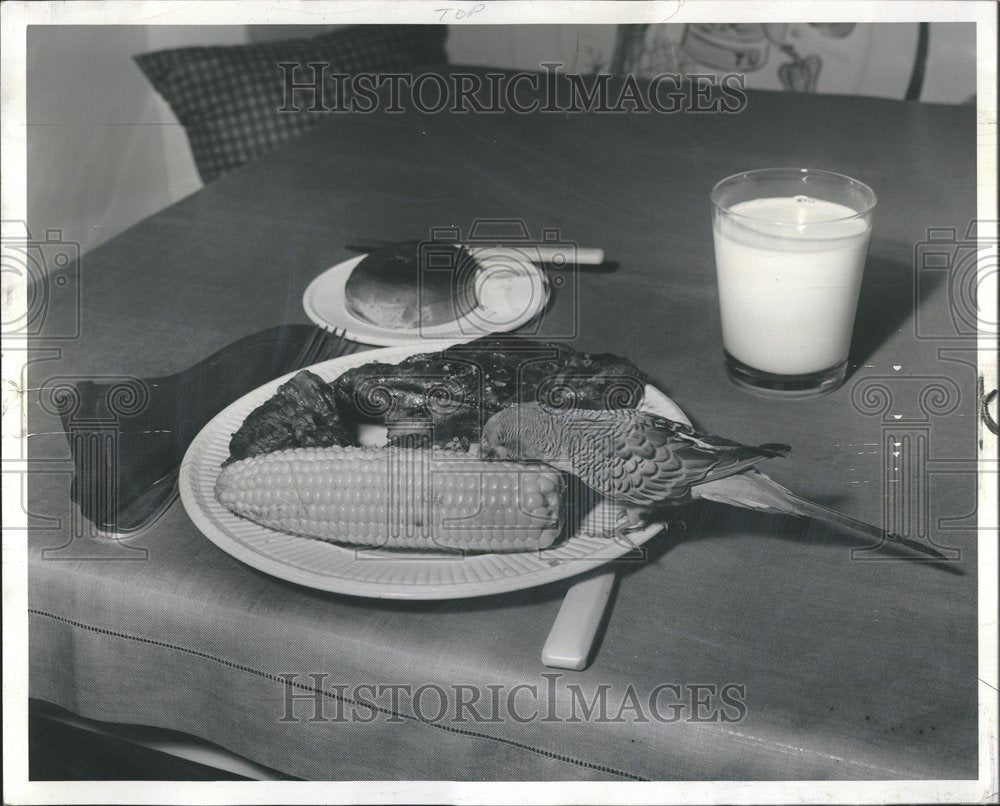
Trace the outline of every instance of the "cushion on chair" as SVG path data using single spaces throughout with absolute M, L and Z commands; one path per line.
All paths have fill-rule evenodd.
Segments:
M 293 104 L 301 111 L 279 111 L 285 103 L 285 72 L 278 64 L 285 61 L 303 65 L 295 68 L 294 81 L 301 84 L 310 81 L 313 73 L 305 66 L 308 62 L 321 62 L 324 79 L 322 102 L 327 108 L 338 104 L 337 89 L 330 73 L 391 72 L 447 63 L 444 47 L 447 27 L 435 25 L 359 25 L 332 31 L 319 36 L 240 46 L 189 47 L 152 52 L 133 57 L 143 72 L 171 108 L 184 127 L 202 180 L 208 183 L 322 121 L 333 117 L 335 113 L 309 110 L 313 97 L 310 91 L 296 91 Z

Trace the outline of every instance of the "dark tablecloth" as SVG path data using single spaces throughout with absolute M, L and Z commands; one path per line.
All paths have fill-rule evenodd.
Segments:
M 53 295 L 44 337 L 32 341 L 29 387 L 52 379 L 160 375 L 181 370 L 239 337 L 285 322 L 305 321 L 301 293 L 318 272 L 350 256 L 344 245 L 361 238 L 421 238 L 434 226 L 470 227 L 476 218 L 521 218 L 536 237 L 547 227 L 582 245 L 603 247 L 618 271 L 567 276 L 541 329 L 580 348 L 628 355 L 706 429 L 747 442 L 788 442 L 794 451 L 767 468 L 778 481 L 871 522 L 884 523 L 962 552 L 950 574 L 925 563 L 853 557 L 864 543 L 814 524 L 702 505 L 651 545 L 647 561 L 625 566 L 597 658 L 588 670 L 545 679 L 539 653 L 569 582 L 477 600 L 394 603 L 320 593 L 268 577 L 232 559 L 202 537 L 178 503 L 149 530 L 120 544 L 85 535 L 70 503 L 67 441 L 55 416 L 34 405 L 30 413 L 30 694 L 91 718 L 184 730 L 288 774 L 315 779 L 797 779 L 969 778 L 977 776 L 975 343 L 957 333 L 949 315 L 950 273 L 919 265 L 928 227 L 965 229 L 976 214 L 974 109 L 847 97 L 755 93 L 740 114 L 381 114 L 342 116 L 139 224 L 82 259 L 80 306 Z M 876 188 L 879 199 L 848 384 L 829 396 L 802 402 L 757 400 L 724 379 L 707 195 L 714 182 L 736 170 L 802 164 L 857 176 Z M 485 686 L 555 686 L 558 719 L 484 723 L 409 719 L 410 705 L 366 723 L 310 720 L 311 704 L 294 701 L 298 720 L 284 721 L 287 679 L 335 694 L 339 685 Z M 605 684 L 612 718 L 631 685 L 643 703 L 657 686 L 744 686 L 740 721 L 700 720 L 690 706 L 677 721 L 569 719 L 575 683 L 588 700 Z M 421 710 L 435 717 L 437 695 L 429 694 Z

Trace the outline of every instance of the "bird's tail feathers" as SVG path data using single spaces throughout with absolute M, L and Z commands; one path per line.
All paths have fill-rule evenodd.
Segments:
M 739 507 L 796 516 L 806 516 L 806 512 L 797 504 L 795 495 L 757 470 L 748 470 L 735 475 L 727 476 L 698 484 L 691 488 L 692 497 L 704 499 Z
M 893 542 L 939 560 L 948 560 L 946 556 L 937 550 L 923 543 L 903 537 L 802 498 L 758 471 L 751 470 L 746 472 L 697 485 L 692 488 L 692 496 L 735 506 L 769 512 L 818 519 L 873 538 Z
M 712 453 L 715 463 L 707 473 L 704 481 L 698 483 L 697 488 L 728 477 L 737 476 L 753 468 L 753 466 L 766 459 L 781 457 L 791 450 L 790 446 L 781 444 L 766 444 L 758 446 L 752 446 L 734 445 L 731 450 L 727 451 L 725 460 L 718 461 L 719 453 Z

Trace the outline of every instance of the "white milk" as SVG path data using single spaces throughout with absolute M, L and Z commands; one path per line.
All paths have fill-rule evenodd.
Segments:
M 805 374 L 831 368 L 844 360 L 848 353 L 870 230 L 869 221 L 856 217 L 857 211 L 836 203 L 800 196 L 743 201 L 715 216 L 714 238 L 724 345 L 731 355 L 752 368 L 783 375 Z

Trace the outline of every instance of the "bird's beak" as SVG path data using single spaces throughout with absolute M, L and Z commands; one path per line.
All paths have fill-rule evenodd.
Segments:
M 493 460 L 502 461 L 508 459 L 511 454 L 510 450 L 503 446 L 495 446 L 488 443 L 480 443 L 480 458 L 486 460 Z

